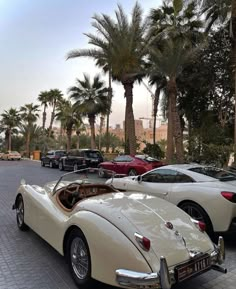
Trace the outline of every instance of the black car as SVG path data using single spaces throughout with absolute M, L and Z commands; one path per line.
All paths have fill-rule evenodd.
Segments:
M 41 158 L 41 166 L 43 166 L 47 165 L 51 168 L 56 167 L 58 167 L 59 163 L 59 161 L 61 157 L 66 155 L 66 151 L 64 150 L 49 150 L 46 155 L 42 157 Z
M 94 168 L 98 167 L 99 164 L 104 161 L 103 157 L 100 151 L 96 149 L 79 149 L 79 154 L 80 156 L 85 158 L 86 164 L 87 167 L 91 167 Z
M 73 150 L 69 150 L 66 156 L 61 157 L 59 163 L 59 170 L 74 170 L 74 171 L 88 167 L 86 165 L 86 163 L 85 158 L 81 156 L 79 150 L 75 149 L 71 149 Z

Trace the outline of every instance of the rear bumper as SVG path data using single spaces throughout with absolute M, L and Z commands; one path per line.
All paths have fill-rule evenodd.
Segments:
M 175 274 L 174 270 L 169 270 L 165 257 L 161 257 L 160 262 L 160 272 L 145 273 L 127 270 L 122 269 L 116 270 L 116 280 L 119 285 L 128 287 L 133 288 L 140 288 L 138 289 L 145 288 L 162 288 L 169 289 L 172 285 L 176 283 Z M 222 237 L 219 237 L 218 243 L 219 244 L 215 246 L 215 250 L 210 254 L 211 266 L 209 269 L 217 270 L 223 273 L 227 273 L 227 270 L 220 265 L 224 262 L 225 256 L 225 252 L 224 241 Z

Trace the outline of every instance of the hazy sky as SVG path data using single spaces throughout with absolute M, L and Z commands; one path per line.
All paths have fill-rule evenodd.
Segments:
M 79 58 L 66 61 L 65 58 L 67 53 L 72 49 L 88 47 L 87 38 L 83 33 L 88 32 L 95 32 L 91 26 L 91 17 L 96 13 L 104 13 L 113 16 L 118 3 L 122 5 L 127 14 L 129 15 L 136 1 L 132 0 L 92 0 L 88 1 L 84 0 L 0 0 L 0 114 L 11 107 L 18 108 L 22 105 L 29 103 L 37 103 L 37 97 L 41 91 L 57 88 L 63 92 L 65 97 L 67 97 L 67 88 L 75 84 L 75 78 L 81 78 L 84 72 L 90 74 L 92 78 L 96 73 L 101 72 L 95 65 L 93 61 L 86 58 Z M 134 88 L 134 115 L 137 120 L 140 117 L 151 117 L 151 99 L 150 94 L 143 85 L 136 84 Z M 111 126 L 123 122 L 125 109 L 124 92 L 122 86 L 113 83 L 114 97 L 111 118 Z M 146 15 L 152 8 L 156 8 L 161 4 L 162 0 L 144 0 L 146 1 L 139 1 Z

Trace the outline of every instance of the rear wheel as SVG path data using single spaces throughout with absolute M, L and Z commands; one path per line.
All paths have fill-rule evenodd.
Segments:
M 16 215 L 17 225 L 20 230 L 25 231 L 29 229 L 29 228 L 24 222 L 24 204 L 22 196 L 20 196 L 22 195 L 18 196 L 16 203 Z
M 76 162 L 73 166 L 73 170 L 76 171 L 78 170 L 78 164 Z
M 89 249 L 86 239 L 84 235 L 81 230 L 77 229 L 74 229 L 69 236 L 67 243 L 66 251 L 66 255 L 69 266 L 70 271 L 75 282 L 79 287 L 86 288 L 92 288 L 93 286 L 92 285 L 93 281 L 91 277 L 91 261 Z
M 136 176 L 137 175 L 137 171 L 134 169 L 130 169 L 128 173 L 129 176 Z
M 194 219 L 198 221 L 204 222 L 206 226 L 206 232 L 211 236 L 213 236 L 213 229 L 211 221 L 208 215 L 202 207 L 195 203 L 191 202 L 185 202 L 181 204 L 180 203 L 179 207 Z
M 62 162 L 59 162 L 59 170 L 62 171 L 64 170 L 64 167 Z

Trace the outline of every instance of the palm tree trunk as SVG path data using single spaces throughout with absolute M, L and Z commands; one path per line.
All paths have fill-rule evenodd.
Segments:
M 50 123 L 49 128 L 48 136 L 50 137 L 51 135 L 53 122 L 55 117 L 55 109 L 56 105 L 54 103 L 53 108 L 53 110 L 52 110 Z
M 71 148 L 71 143 L 72 129 L 67 129 L 67 150 L 68 152 Z
M 127 152 L 128 154 L 135 155 L 136 153 L 136 143 L 135 128 L 135 124 L 133 110 L 133 80 L 128 80 L 121 83 L 123 84 L 125 91 L 126 104 L 125 119 L 125 143 L 127 147 L 128 151 Z
M 43 118 L 42 126 L 43 132 L 45 130 L 46 118 L 46 105 L 44 105 Z
M 28 129 L 26 137 L 26 156 L 30 158 L 30 126 L 28 126 Z
M 155 93 L 155 95 L 153 103 L 153 142 L 154 146 L 156 142 L 156 122 L 158 107 L 160 93 L 160 89 L 161 88 L 157 87 Z
M 99 133 L 99 144 L 98 147 L 100 151 L 101 149 L 101 144 L 102 130 L 104 122 L 104 116 L 103 114 L 100 118 L 100 122 Z
M 95 149 L 96 148 L 95 137 L 95 116 L 91 115 L 93 116 L 89 116 L 89 121 L 91 132 L 91 149 Z
M 9 129 L 8 142 L 8 150 L 11 151 L 11 139 L 12 133 L 11 129 Z
M 77 142 L 76 147 L 78 150 L 80 147 L 80 131 L 78 128 L 76 131 L 77 138 Z
M 166 159 L 168 164 L 171 164 L 173 161 L 174 148 L 173 137 L 173 103 L 172 105 L 173 101 L 174 93 L 172 89 L 171 84 L 169 81 L 167 84 L 168 102 L 168 119 L 167 138 L 167 146 Z
M 232 0 L 231 5 L 231 29 L 232 47 L 232 65 L 234 72 L 234 85 L 235 93 L 234 91 L 235 106 L 235 110 L 234 129 L 234 163 L 236 160 L 236 1 L 234 0 Z
M 109 116 L 111 112 L 111 106 L 112 100 L 111 102 L 112 97 L 112 93 L 111 80 L 111 70 L 109 70 L 108 78 L 109 82 L 108 93 L 108 100 L 110 104 L 110 106 L 109 110 L 107 114 L 106 123 L 106 150 L 107 154 L 109 152 L 110 142 L 109 135 L 110 137 L 109 132 Z
M 170 86 L 172 101 L 172 117 L 174 133 L 173 135 L 174 135 L 176 150 L 176 159 L 177 163 L 183 163 L 184 161 L 183 143 L 183 139 L 181 126 L 180 117 L 178 111 L 176 102 L 177 92 L 177 86 L 175 77 L 172 77 L 169 82 Z

